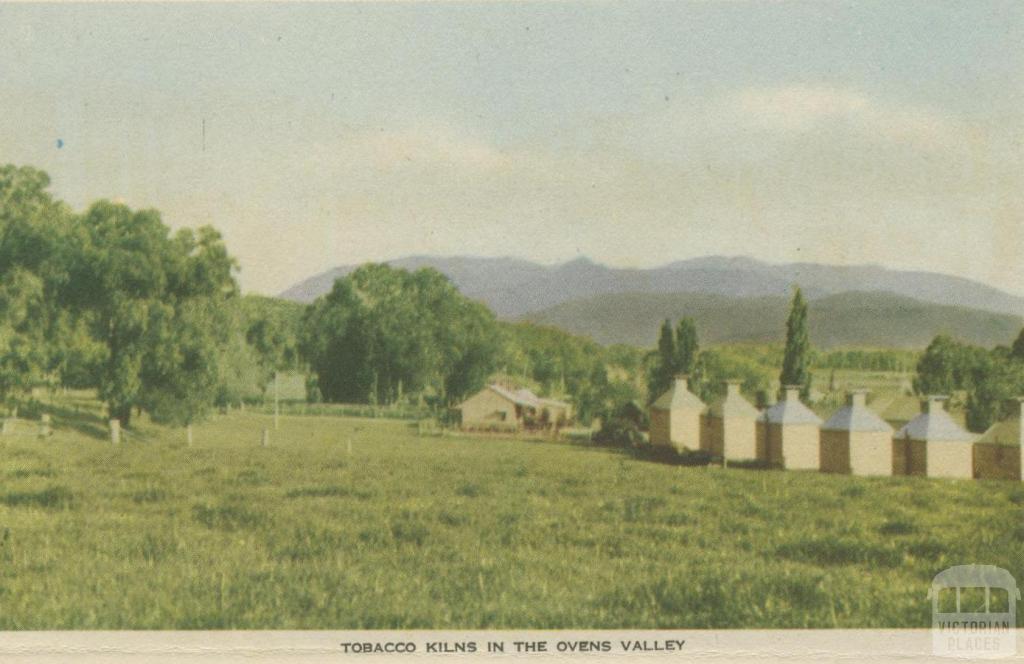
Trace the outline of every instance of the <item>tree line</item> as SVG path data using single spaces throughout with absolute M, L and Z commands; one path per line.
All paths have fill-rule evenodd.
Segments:
M 77 213 L 49 193 L 49 176 L 35 168 L 0 166 L 0 398 L 9 404 L 36 386 L 96 388 L 110 415 L 128 426 L 134 414 L 146 411 L 155 421 L 187 426 L 217 407 L 261 399 L 276 370 L 307 373 L 309 399 L 370 404 L 418 404 L 441 414 L 492 379 L 528 387 L 542 395 L 572 399 L 581 421 L 612 417 L 626 406 L 636 411 L 668 389 L 675 374 L 690 374 L 696 393 L 708 402 L 719 395 L 724 378 L 741 378 L 746 394 L 766 396 L 777 375 L 780 383 L 800 385 L 806 398 L 810 388 L 811 367 L 891 370 L 908 366 L 917 356 L 904 351 L 835 351 L 816 355 L 807 338 L 807 304 L 799 290 L 794 293 L 784 347 L 724 346 L 701 350 L 694 320 L 664 321 L 654 352 L 626 346 L 607 347 L 551 327 L 498 321 L 487 307 L 462 296 L 448 279 L 432 268 L 409 272 L 371 263 L 336 281 L 331 291 L 309 306 L 239 293 L 236 262 L 213 227 L 172 231 L 155 210 L 138 210 L 104 199 Z M 1024 392 L 1024 332 L 1012 346 L 985 350 L 940 335 L 917 360 L 916 391 L 962 393 L 970 427 L 978 431 L 1003 415 L 1003 400 Z
M 987 349 L 962 342 L 945 335 L 936 336 L 926 349 L 918 363 L 913 387 L 918 394 L 942 394 L 954 397 L 954 406 L 964 407 L 968 429 L 981 433 L 995 422 L 1011 415 L 1010 400 L 1024 395 L 1024 329 L 1011 345 Z
M 770 400 L 773 367 L 781 366 L 777 379 L 779 385 L 799 385 L 802 399 L 809 399 L 813 368 L 833 369 L 846 369 L 881 371 L 900 371 L 914 365 L 913 391 L 916 395 L 942 394 L 952 396 L 951 407 L 964 409 L 967 428 L 975 432 L 983 432 L 995 422 L 1010 416 L 1014 399 L 1024 395 L 1024 328 L 1011 345 L 988 349 L 966 343 L 945 335 L 936 336 L 923 353 L 894 350 L 840 350 L 816 354 L 810 344 L 807 332 L 807 304 L 797 287 L 786 324 L 786 341 L 780 355 L 773 348 L 737 346 L 700 351 L 692 319 L 682 318 L 674 329 L 668 319 L 662 324 L 657 348 L 645 358 L 648 405 L 668 390 L 675 375 L 689 374 L 691 389 L 707 403 L 722 395 L 722 383 L 727 379 L 740 379 L 743 391 L 763 406 Z
M 724 380 L 741 380 L 741 390 L 752 396 L 762 405 L 769 400 L 772 381 L 769 368 L 777 363 L 782 365 L 778 378 L 781 385 L 800 385 L 803 398 L 807 398 L 810 390 L 812 353 L 807 332 L 807 305 L 799 288 L 795 291 L 786 325 L 787 329 L 785 346 L 781 355 L 752 347 L 746 353 L 739 347 L 723 347 L 701 351 L 695 324 L 691 318 L 683 317 L 674 329 L 670 320 L 665 320 L 660 329 L 657 349 L 648 355 L 645 370 L 647 381 L 647 402 L 651 403 L 668 390 L 676 376 L 687 375 L 692 390 L 706 403 L 722 395 Z
M 633 375 L 640 362 L 640 351 L 620 347 L 604 348 L 591 341 L 555 329 L 526 323 L 499 322 L 487 306 L 464 297 L 446 277 L 429 267 L 410 272 L 380 264 L 367 264 L 335 282 L 330 292 L 310 305 L 302 320 L 300 350 L 315 378 L 316 396 L 328 401 L 359 403 L 390 404 L 415 401 L 442 412 L 479 390 L 491 379 L 533 388 L 539 394 L 573 398 L 584 421 L 607 410 L 612 402 L 638 397 Z
M 314 400 L 380 404 L 416 403 L 443 411 L 496 377 L 525 384 L 544 394 L 573 397 L 585 419 L 601 412 L 613 400 L 639 395 L 634 379 L 641 352 L 623 347 L 609 349 L 555 329 L 499 322 L 487 307 L 462 296 L 446 277 L 431 268 L 410 272 L 370 263 L 335 283 L 331 292 L 308 307 L 271 298 L 240 295 L 236 277 L 238 266 L 214 227 L 171 231 L 156 210 L 137 210 L 104 199 L 77 213 L 49 193 L 49 177 L 34 167 L 0 166 L 0 398 L 10 406 L 35 386 L 95 388 L 111 416 L 129 427 L 134 415 L 143 411 L 162 424 L 189 425 L 217 407 L 260 399 L 276 370 L 309 372 L 308 395 Z
M 49 193 L 49 177 L 35 168 L 0 165 L 0 398 L 10 406 L 34 387 L 96 388 L 110 415 L 129 427 L 134 414 L 146 411 L 156 422 L 188 426 L 214 408 L 260 395 L 273 370 L 299 363 L 290 318 L 267 298 L 241 297 L 235 277 L 237 266 L 218 232 L 209 226 L 172 232 L 156 210 L 134 210 L 123 204 L 100 199 L 78 214 Z

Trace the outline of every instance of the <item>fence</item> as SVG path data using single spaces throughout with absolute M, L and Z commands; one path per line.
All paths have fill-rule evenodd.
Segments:
M 376 406 L 364 404 L 353 404 L 321 403 L 313 404 L 301 402 L 280 402 L 279 411 L 281 415 L 308 415 L 355 417 L 411 420 L 421 420 L 431 417 L 431 412 L 425 408 L 406 406 Z M 271 402 L 247 407 L 247 410 L 263 414 L 274 414 L 275 405 Z

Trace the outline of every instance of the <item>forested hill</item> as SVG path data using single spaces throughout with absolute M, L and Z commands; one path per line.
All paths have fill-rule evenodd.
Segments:
M 839 266 L 807 263 L 771 264 L 750 258 L 713 256 L 679 261 L 652 269 L 613 268 L 582 258 L 559 265 L 548 266 L 513 258 L 413 256 L 389 261 L 390 266 L 412 270 L 422 267 L 431 267 L 448 276 L 464 295 L 484 303 L 501 318 L 513 319 L 574 300 L 618 293 L 699 293 L 732 297 L 791 296 L 793 286 L 798 284 L 810 300 L 851 291 L 890 293 L 929 303 L 969 307 L 1024 317 L 1024 299 L 975 281 L 943 274 L 888 269 L 877 265 Z M 329 291 L 335 279 L 350 273 L 358 266 L 342 266 L 307 279 L 282 293 L 283 298 L 306 303 Z
M 777 342 L 783 339 L 789 302 L 787 298 L 773 296 L 740 298 L 709 294 L 681 293 L 625 293 L 604 295 L 572 301 L 524 316 L 522 320 L 555 326 L 570 332 L 589 336 L 600 343 L 623 343 L 647 347 L 654 346 L 660 322 L 666 318 L 676 319 L 685 316 L 695 319 L 702 342 Z M 809 304 L 809 336 L 815 347 L 828 348 L 841 346 L 923 348 L 938 334 L 945 333 L 970 343 L 986 346 L 1010 344 L 1022 326 L 1022 318 L 962 307 L 937 305 L 886 293 L 868 292 L 849 292 L 816 299 Z

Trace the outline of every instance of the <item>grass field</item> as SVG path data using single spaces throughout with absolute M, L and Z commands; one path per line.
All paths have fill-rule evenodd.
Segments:
M 142 426 L 117 449 L 103 439 L 99 417 L 80 403 L 80 412 L 58 410 L 54 437 L 11 436 L 0 439 L 0 629 L 170 629 L 804 627 L 925 627 L 930 622 L 929 579 L 953 563 L 999 564 L 1024 581 L 1024 487 L 1020 484 L 836 477 L 809 473 L 678 467 L 647 462 L 615 451 L 547 443 L 416 436 L 408 424 L 396 421 L 286 416 L 268 448 L 259 447 L 260 432 L 272 419 L 253 413 L 224 415 L 196 428 L 194 446 L 186 448 L 182 431 Z

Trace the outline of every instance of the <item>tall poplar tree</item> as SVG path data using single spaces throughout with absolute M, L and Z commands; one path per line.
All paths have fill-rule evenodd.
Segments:
M 787 332 L 782 371 L 780 375 L 780 381 L 783 386 L 790 385 L 801 385 L 801 397 L 805 399 L 809 396 L 811 380 L 810 367 L 810 347 L 807 329 L 807 305 L 798 286 L 795 291 L 786 325 Z
M 694 321 L 690 318 L 684 317 L 678 323 L 676 332 L 674 369 L 676 373 L 693 374 L 699 350 L 697 331 Z
M 658 343 L 658 347 L 648 379 L 648 398 L 651 403 L 672 386 L 672 381 L 676 372 L 676 346 L 673 328 L 670 320 L 666 319 L 661 326 Z

